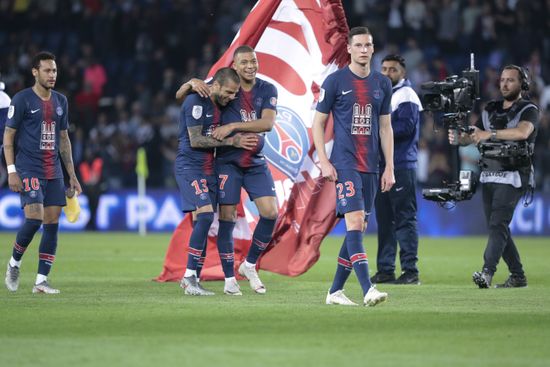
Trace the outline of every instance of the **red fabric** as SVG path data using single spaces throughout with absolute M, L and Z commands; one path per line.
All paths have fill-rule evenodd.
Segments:
M 162 272 L 155 280 L 161 282 L 180 281 L 184 274 L 187 262 L 187 249 L 192 230 L 192 217 L 188 214 L 182 220 L 172 235 L 166 255 Z M 216 244 L 216 237 L 209 236 L 207 244 L 208 248 L 206 258 L 201 275 L 201 280 L 212 280 L 223 279 L 223 272 Z M 250 241 L 239 240 L 235 240 L 235 273 L 238 278 L 237 269 L 244 260 L 248 251 L 250 245 Z
M 84 161 L 79 165 L 80 173 L 82 180 L 83 184 L 94 184 L 100 181 L 102 174 L 103 160 L 99 157 L 94 159 L 91 163 Z
M 303 159 L 297 175 L 274 165 L 271 155 L 265 154 L 275 182 L 279 206 L 279 216 L 271 243 L 259 261 L 258 268 L 294 277 L 305 272 L 318 261 L 320 244 L 337 222 L 335 215 L 335 184 L 324 180 L 320 175 L 312 139 L 311 124 L 313 107 L 304 111 L 302 106 L 313 106 L 319 95 L 319 87 L 326 76 L 337 67 L 341 67 L 350 62 L 346 47 L 348 29 L 341 0 L 278 0 L 260 0 L 249 14 L 234 41 L 218 62 L 210 69 L 209 76 L 213 75 L 220 67 L 231 66 L 234 49 L 245 44 L 255 48 L 259 63 L 259 75 L 278 84 L 279 98 L 279 107 L 298 113 L 303 125 L 296 125 L 296 130 L 307 129 L 307 136 L 292 141 L 299 152 L 302 147 L 299 143 L 306 139 L 308 144 L 302 151 Z M 167 253 L 163 271 L 156 281 L 175 281 L 180 279 L 185 270 L 187 254 L 186 249 L 192 228 L 190 219 L 184 219 L 174 233 Z M 238 208 L 238 222 L 234 233 L 235 249 L 235 269 L 243 261 L 250 245 L 252 233 L 258 219 L 253 210 L 245 210 L 253 204 L 241 202 Z M 202 279 L 224 279 L 214 237 L 209 237 L 207 258 L 201 275 Z M 325 138 L 328 144 L 333 138 L 331 118 L 327 123 Z M 279 125 L 276 121 L 277 134 L 283 135 L 289 132 Z M 294 57 L 293 49 L 305 55 L 305 59 Z M 241 198 L 248 198 L 244 190 Z M 216 233 L 215 227 L 210 234 Z

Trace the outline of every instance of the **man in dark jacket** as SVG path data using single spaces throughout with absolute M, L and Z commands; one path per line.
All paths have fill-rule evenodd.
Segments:
M 376 216 L 378 224 L 378 239 L 377 272 L 370 280 L 374 283 L 419 284 L 417 261 L 418 245 L 416 187 L 416 172 L 420 114 L 422 107 L 419 99 L 409 81 L 405 79 L 406 67 L 404 59 L 398 55 L 387 55 L 382 62 L 382 73 L 391 79 L 393 90 L 393 95 L 391 101 L 391 121 L 394 134 L 394 166 L 396 183 L 389 192 L 378 192 L 375 201 Z M 398 242 L 400 247 L 401 276 L 396 280 L 395 275 L 395 266 L 397 247 Z M 383 156 L 380 163 L 382 171 L 385 164 Z

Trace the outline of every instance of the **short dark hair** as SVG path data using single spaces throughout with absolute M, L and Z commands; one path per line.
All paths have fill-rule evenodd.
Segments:
M 398 62 L 405 70 L 406 68 L 405 59 L 401 56 L 397 54 L 389 54 L 383 58 L 382 63 L 386 61 L 393 61 Z
M 212 83 L 213 82 L 217 82 L 222 86 L 223 86 L 230 80 L 236 83 L 236 84 L 240 84 L 240 78 L 236 71 L 232 68 L 228 67 L 223 67 L 218 70 L 213 77 Z
M 368 35 L 372 35 L 370 31 L 367 27 L 361 26 L 359 27 L 355 27 L 350 30 L 348 34 L 348 44 L 351 44 L 352 40 L 353 37 L 357 35 L 361 35 L 365 34 Z
M 233 57 L 234 60 L 236 56 L 242 53 L 248 53 L 255 52 L 255 50 L 250 46 L 246 45 L 242 45 L 238 47 L 234 50 Z
M 528 91 L 530 87 L 529 75 L 525 68 L 522 67 L 514 64 L 509 64 L 504 67 L 503 70 L 516 70 L 518 73 L 519 80 L 521 84 L 521 89 L 525 91 Z
M 56 59 L 55 55 L 49 52 L 45 51 L 42 51 L 38 53 L 33 57 L 31 65 L 33 69 L 39 69 L 40 65 L 41 60 L 51 60 L 55 61 Z

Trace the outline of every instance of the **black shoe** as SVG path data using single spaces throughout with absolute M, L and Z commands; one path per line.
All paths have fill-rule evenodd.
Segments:
M 480 288 L 487 288 L 491 287 L 492 275 L 484 269 L 483 271 L 479 272 L 474 272 L 472 278 L 474 283 Z
M 375 275 L 370 278 L 371 283 L 375 284 L 384 283 L 391 283 L 395 281 L 396 280 L 395 275 L 394 273 L 389 273 L 377 272 Z
M 509 274 L 511 275 L 507 278 L 505 282 L 501 284 L 498 284 L 494 287 L 499 288 L 508 288 L 523 287 L 527 287 L 527 280 L 525 276 L 521 276 Z
M 393 284 L 410 284 L 419 285 L 420 283 L 418 273 L 410 272 L 405 271 L 400 275 L 398 279 L 393 282 Z

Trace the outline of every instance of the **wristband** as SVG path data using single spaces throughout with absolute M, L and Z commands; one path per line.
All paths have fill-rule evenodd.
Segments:
M 17 172 L 16 169 L 15 165 L 13 164 L 7 166 L 7 170 L 8 174 L 15 173 Z
M 491 140 L 495 140 L 497 139 L 496 134 L 497 136 L 497 131 L 494 129 L 492 129 L 491 132 Z

